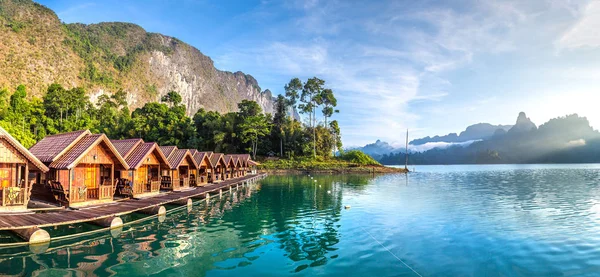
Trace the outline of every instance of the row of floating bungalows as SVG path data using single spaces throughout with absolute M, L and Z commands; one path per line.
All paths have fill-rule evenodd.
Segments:
M 160 146 L 152 142 L 145 142 L 141 139 L 111 140 L 104 134 L 94 134 L 86 130 L 47 136 L 28 150 L 6 131 L 0 127 L 0 191 L 1 201 L 0 212 L 16 212 L 26 210 L 30 199 L 66 207 L 74 207 L 105 203 L 114 201 L 115 197 L 131 198 L 150 197 L 164 191 L 178 191 L 243 176 L 249 173 L 255 173 L 257 163 L 251 160 L 249 154 L 231 155 L 178 148 L 174 146 Z

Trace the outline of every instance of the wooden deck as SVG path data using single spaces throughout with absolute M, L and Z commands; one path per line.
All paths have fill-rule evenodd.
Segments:
M 183 191 L 162 193 L 156 196 L 142 199 L 129 199 L 113 203 L 87 207 L 77 210 L 64 210 L 59 212 L 0 215 L 0 230 L 8 230 L 25 229 L 35 227 L 45 227 L 87 222 L 110 217 L 119 216 L 150 208 L 167 204 L 177 201 L 193 198 L 205 197 L 207 193 L 217 192 L 224 189 L 226 190 L 232 187 L 246 182 L 264 178 L 266 174 L 259 174 L 257 175 L 249 175 L 224 181 L 216 184 L 212 184 Z

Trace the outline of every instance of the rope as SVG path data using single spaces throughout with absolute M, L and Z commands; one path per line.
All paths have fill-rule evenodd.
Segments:
M 391 251 L 391 250 L 384 245 L 378 240 L 369 232 L 363 227 L 361 225 L 362 230 L 365 232 L 375 241 L 383 248 L 394 257 L 399 261 L 405 266 L 417 275 L 417 276 L 422 277 L 422 275 L 420 274 L 411 267 L 400 258 L 392 252 Z

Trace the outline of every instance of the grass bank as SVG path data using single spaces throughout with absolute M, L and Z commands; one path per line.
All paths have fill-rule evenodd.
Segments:
M 383 166 L 365 154 L 359 153 L 348 153 L 341 157 L 331 158 L 326 159 L 319 157 L 315 159 L 309 158 L 269 160 L 261 161 L 261 165 L 258 170 L 272 174 L 278 174 L 301 173 L 309 172 L 314 173 L 331 173 L 335 174 L 358 173 L 368 174 L 377 173 L 404 173 L 407 171 L 403 168 L 396 168 Z

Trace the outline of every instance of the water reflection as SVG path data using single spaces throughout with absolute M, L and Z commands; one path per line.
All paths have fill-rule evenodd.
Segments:
M 26 273 L 36 276 L 109 276 L 117 274 L 135 276 L 179 274 L 201 276 L 212 270 L 226 270 L 250 265 L 262 254 L 256 250 L 266 245 L 275 244 L 292 262 L 304 262 L 290 271 L 301 271 L 306 268 L 326 264 L 340 239 L 338 231 L 342 197 L 341 186 L 348 184 L 351 190 L 359 190 L 368 183 L 369 178 L 353 177 L 342 179 L 331 176 L 319 176 L 316 183 L 307 176 L 277 176 L 267 179 L 268 186 L 257 184 L 240 187 L 219 197 L 212 197 L 209 204 L 201 203 L 188 212 L 183 211 L 168 215 L 162 220 L 153 220 L 98 235 L 86 241 L 65 241 L 58 244 L 54 242 L 46 253 L 34 254 L 23 248 L 4 251 L 0 256 L 0 274 L 21 276 Z M 91 226 L 81 225 L 53 231 L 55 236 L 75 231 L 87 231 Z

